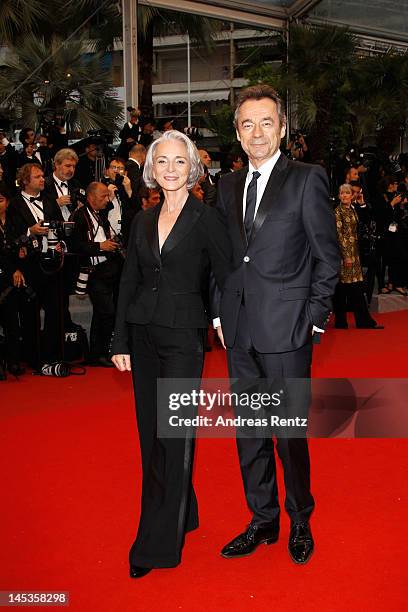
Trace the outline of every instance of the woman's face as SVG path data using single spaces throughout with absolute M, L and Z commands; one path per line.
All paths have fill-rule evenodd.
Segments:
M 340 190 L 339 194 L 339 198 L 341 203 L 346 205 L 350 205 L 353 197 L 353 194 L 351 190 Z
M 8 200 L 4 195 L 0 193 L 0 214 L 4 213 L 6 211 L 8 204 Z
M 32 143 L 25 145 L 25 151 L 27 155 L 32 156 L 35 149 L 35 145 Z
M 174 139 L 160 143 L 155 150 L 153 160 L 153 175 L 157 183 L 163 190 L 172 191 L 176 191 L 183 188 L 187 189 L 187 183 L 191 166 L 188 157 L 186 145 L 182 142 Z

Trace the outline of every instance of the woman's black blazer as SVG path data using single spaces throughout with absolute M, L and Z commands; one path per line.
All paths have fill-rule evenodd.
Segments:
M 206 205 L 190 195 L 160 252 L 158 238 L 158 220 L 162 204 L 137 214 L 132 225 L 125 264 L 121 279 L 115 327 L 111 350 L 112 354 L 129 354 L 128 333 L 128 324 L 153 324 L 174 328 L 207 328 L 208 322 L 204 303 L 209 269 L 210 268 L 221 291 L 229 271 L 231 251 L 229 240 L 223 221 L 217 210 Z

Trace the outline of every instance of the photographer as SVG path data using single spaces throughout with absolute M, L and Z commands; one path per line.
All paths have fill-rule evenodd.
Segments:
M 15 182 L 19 156 L 14 148 L 9 142 L 4 133 L 0 131 L 0 162 L 3 172 L 2 179 L 13 194 L 16 190 Z
M 5 224 L 6 220 L 6 212 L 9 202 L 10 194 L 6 188 L 0 184 L 0 323 L 3 327 L 5 342 L 2 353 L 0 347 L 0 380 L 4 380 L 6 376 L 6 370 L 13 375 L 18 376 L 23 374 L 24 370 L 20 365 L 20 326 L 19 322 L 20 298 L 19 289 L 25 287 L 25 279 L 19 267 L 18 253 L 13 251 L 7 237 Z
M 75 177 L 79 182 L 85 191 L 90 183 L 95 181 L 96 173 L 96 164 L 98 156 L 98 144 L 91 139 L 89 139 L 85 146 L 85 153 L 81 154 L 75 170 Z
M 403 296 L 407 296 L 406 288 L 408 283 L 408 244 L 407 215 L 406 208 L 408 201 L 406 193 L 398 193 L 398 179 L 389 176 L 385 181 L 385 190 L 379 197 L 376 206 L 376 219 L 382 236 L 381 245 L 383 260 L 383 269 L 385 278 L 385 269 L 388 265 L 388 284 L 383 283 L 381 293 L 388 294 L 394 291 Z
M 115 156 L 110 162 L 108 167 L 105 172 L 105 176 L 102 182 L 108 186 L 110 203 L 107 208 L 109 222 L 114 234 L 118 236 L 120 241 L 123 241 L 123 245 L 126 246 L 129 235 L 131 222 L 135 214 L 141 209 L 137 199 L 137 193 L 133 194 L 131 182 L 125 171 L 125 162 L 121 159 Z
M 120 248 L 109 222 L 106 209 L 110 201 L 110 192 L 108 186 L 102 183 L 93 182 L 87 188 L 87 204 L 76 210 L 72 217 L 75 224 L 71 242 L 73 250 L 80 255 L 82 270 L 90 269 L 87 290 L 93 306 L 93 311 L 90 334 L 90 365 L 97 365 L 105 367 L 114 367 L 108 356 L 110 342 L 114 324 L 115 312 L 119 281 L 123 263 L 123 258 L 120 254 Z
M 126 122 L 119 134 L 121 142 L 116 153 L 121 158 L 127 159 L 130 149 L 136 144 L 141 143 L 143 130 L 140 123 L 141 110 L 131 107 L 126 108 L 130 114 L 129 122 Z
M 296 130 L 290 134 L 289 142 L 288 142 L 286 151 L 287 155 L 290 159 L 305 162 L 311 162 L 311 158 L 309 150 L 305 140 L 305 137 L 300 130 Z
M 74 177 L 76 166 L 78 162 L 78 157 L 74 150 L 69 148 L 59 149 L 54 158 L 54 170 L 53 174 L 45 179 L 45 185 L 44 194 L 47 199 L 55 204 L 55 208 L 59 211 L 59 221 L 68 221 L 71 215 L 79 205 L 81 207 L 86 200 L 85 192 L 82 188 L 80 182 Z M 65 259 L 62 273 L 63 277 L 64 311 L 64 325 L 65 331 L 72 331 L 75 327 L 70 316 L 69 305 L 69 295 L 74 292 L 74 287 L 78 276 L 79 266 L 78 258 L 70 253 Z
M 128 159 L 125 165 L 126 173 L 130 180 L 133 194 L 137 192 L 143 181 L 143 172 L 144 164 L 146 156 L 146 148 L 142 144 L 138 144 L 133 146 L 130 150 Z
M 50 275 L 46 274 L 42 265 L 42 255 L 47 253 L 48 246 L 47 237 L 49 232 L 44 222 L 58 221 L 60 212 L 54 203 L 44 198 L 42 194 L 45 183 L 44 176 L 41 166 L 37 164 L 26 164 L 19 169 L 17 178 L 21 193 L 12 199 L 6 213 L 6 232 L 8 239 L 21 246 L 20 252 L 21 260 L 21 271 L 25 280 L 27 298 L 23 315 L 23 338 L 29 362 L 37 369 L 41 363 L 55 361 L 61 357 L 58 287 L 60 272 Z M 39 311 L 41 306 L 44 310 L 43 347 L 40 346 L 40 322 Z

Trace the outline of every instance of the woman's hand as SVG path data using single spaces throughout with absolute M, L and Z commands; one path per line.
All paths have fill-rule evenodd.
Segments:
M 131 371 L 131 366 L 130 355 L 128 354 L 119 354 L 117 355 L 113 355 L 111 359 L 114 364 L 119 371 L 123 372 L 127 371 Z

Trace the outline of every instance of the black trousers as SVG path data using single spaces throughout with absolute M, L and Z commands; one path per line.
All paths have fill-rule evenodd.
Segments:
M 88 282 L 88 292 L 93 308 L 90 332 L 90 359 L 97 359 L 101 357 L 108 357 L 111 338 L 114 326 L 115 313 L 122 262 L 119 258 L 113 257 L 97 265 L 90 275 Z
M 272 437 L 237 437 L 237 445 L 242 477 L 247 503 L 253 515 L 252 523 L 262 526 L 278 525 L 280 510 L 278 498 L 274 444 Z M 245 309 L 243 304 L 240 309 L 237 334 L 234 345 L 227 353 L 230 377 L 244 379 L 269 378 L 310 378 L 312 350 L 311 343 L 295 351 L 284 353 L 260 353 L 255 350 L 250 336 Z M 276 443 L 276 449 L 283 466 L 286 493 L 285 508 L 292 521 L 307 521 L 314 508 L 314 501 L 310 491 L 310 465 L 307 441 L 305 438 L 284 438 L 278 437 Z
M 175 567 L 180 561 L 185 533 L 198 527 L 198 514 L 197 501 L 192 485 L 192 466 L 195 441 L 191 438 L 157 438 L 157 378 L 201 378 L 204 358 L 203 345 L 204 329 L 174 329 L 150 324 L 148 325 L 130 325 L 131 360 L 143 473 L 141 513 L 137 537 L 131 548 L 129 558 L 131 564 L 146 567 Z
M 355 318 L 356 327 L 370 327 L 375 326 L 376 322 L 370 315 L 364 293 L 363 282 L 347 283 L 340 283 L 337 284 L 333 301 L 335 320 L 335 325 L 341 327 L 347 327 L 347 311 L 352 310 Z

